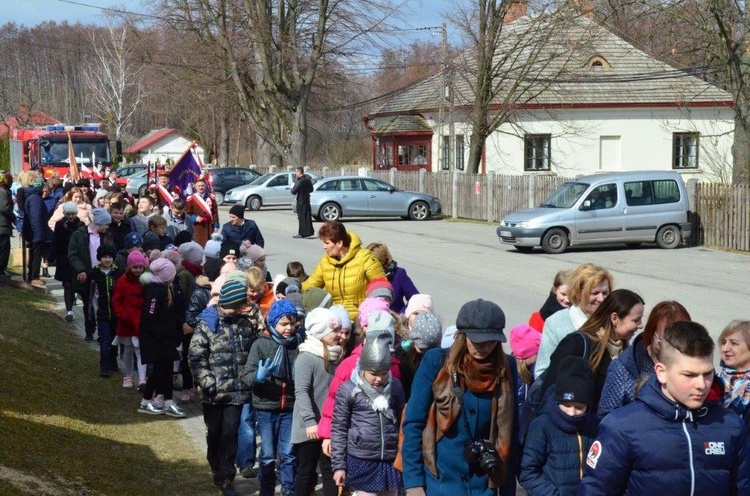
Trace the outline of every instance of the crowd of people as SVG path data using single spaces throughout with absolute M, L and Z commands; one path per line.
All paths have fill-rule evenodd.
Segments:
M 589 263 L 555 275 L 549 295 L 540 295 L 541 306 L 506 333 L 506 317 L 499 304 L 481 299 L 466 301 L 453 322 L 443 323 L 432 303 L 382 242 L 365 243 L 340 222 L 324 222 L 317 232 L 325 253 L 308 275 L 301 263 L 289 260 L 285 273 L 274 276 L 266 267 L 265 241 L 257 224 L 245 218 L 241 205 L 230 209 L 230 221 L 221 227 L 214 199 L 199 180 L 191 198 L 158 185 L 151 194 L 128 204 L 119 191 L 96 191 L 84 182 L 62 186 L 56 201 L 44 202 L 57 191 L 36 172 L 17 177 L 16 212 L 24 217 L 20 229 L 30 248 L 29 279 L 37 286 L 44 262 L 55 266 L 55 277 L 63 284 L 68 322 L 78 297 L 83 305 L 87 340 L 99 339 L 101 377 L 122 371 L 122 387 L 141 391 L 138 413 L 179 418 L 186 416 L 174 395 L 174 374 L 181 376 L 181 402 L 201 401 L 207 432 L 207 456 L 214 483 L 224 495 L 234 495 L 235 474 L 259 480 L 261 496 L 273 495 L 278 481 L 283 495 L 309 496 L 321 481 L 324 494 L 391 495 L 515 495 L 519 485 L 530 495 L 750 494 L 750 457 L 747 432 L 750 401 L 750 320 L 732 320 L 716 342 L 678 301 L 647 302 L 631 289 L 617 288 L 611 271 Z M 6 203 L 12 178 L 0 177 L 0 237 L 5 234 Z M 716 344 L 722 357 L 719 371 L 713 370 Z M 300 237 L 307 237 L 307 224 L 300 223 Z

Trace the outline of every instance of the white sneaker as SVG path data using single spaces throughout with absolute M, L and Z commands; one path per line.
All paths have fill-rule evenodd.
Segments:
M 160 415 L 165 413 L 165 409 L 159 407 L 155 405 L 153 401 L 150 401 L 144 405 L 142 404 L 139 405 L 138 412 L 141 413 L 155 415 Z
M 163 409 L 164 414 L 171 417 L 180 418 L 184 418 L 186 415 L 179 407 L 176 403 L 172 402 L 165 405 Z

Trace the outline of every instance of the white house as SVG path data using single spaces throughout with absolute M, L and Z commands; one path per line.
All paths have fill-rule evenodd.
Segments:
M 534 96 L 516 105 L 508 122 L 492 133 L 485 144 L 480 172 L 492 171 L 503 174 L 554 173 L 566 176 L 602 171 L 679 169 L 686 179 L 714 180 L 731 176 L 731 151 L 734 123 L 732 95 L 695 76 L 652 58 L 585 16 L 581 16 L 544 42 L 544 47 L 534 54 L 538 63 L 519 80 L 532 88 Z M 377 169 L 396 168 L 403 170 L 463 170 L 468 160 L 471 130 L 469 115 L 473 102 L 471 82 L 456 75 L 452 85 L 444 88 L 442 74 L 436 74 L 393 96 L 379 109 L 365 118 L 365 124 L 373 136 L 373 167 Z M 538 36 L 545 32 L 527 15 L 506 25 L 503 32 L 510 50 L 520 50 L 518 38 Z M 491 112 L 504 110 L 513 99 L 501 94 L 490 107 Z M 508 74 L 521 69 L 508 65 Z M 441 88 L 448 96 L 448 102 L 441 98 Z M 516 64 L 526 63 L 522 56 Z
M 124 150 L 124 154 L 132 156 L 136 162 L 145 163 L 156 163 L 165 164 L 168 158 L 173 163 L 181 157 L 193 141 L 181 135 L 174 129 L 166 128 L 152 130 L 133 145 Z M 204 158 L 204 149 L 198 145 L 196 150 L 202 162 Z

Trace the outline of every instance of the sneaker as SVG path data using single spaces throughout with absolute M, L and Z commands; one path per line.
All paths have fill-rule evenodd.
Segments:
M 2 273 L 0 273 L 0 278 L 10 279 L 12 278 L 12 274 L 7 271 L 2 271 Z
M 157 406 L 151 401 L 150 401 L 145 404 L 145 406 L 142 402 L 139 406 L 138 411 L 140 413 L 155 415 L 159 415 L 164 414 L 164 409 Z
M 74 316 L 72 312 L 70 312 L 66 314 L 65 318 L 66 322 L 68 322 L 69 323 L 74 321 Z
M 109 370 L 101 369 L 100 372 L 99 376 L 102 378 L 109 378 L 110 376 L 111 375 Z
M 132 377 L 127 376 L 123 378 L 122 385 L 123 388 L 132 388 L 134 383 Z
M 223 496 L 238 496 L 238 494 L 234 488 L 233 489 L 233 484 L 231 480 L 227 479 L 219 486 L 219 488 Z
M 46 282 L 40 279 L 35 279 L 30 281 L 30 283 L 33 287 L 44 288 L 46 287 Z
M 184 418 L 186 415 L 179 407 L 176 403 L 172 402 L 164 406 L 163 411 L 165 415 L 176 418 Z
M 93 342 L 94 340 L 94 335 L 92 334 L 86 334 L 85 339 L 86 342 Z
M 242 469 L 241 470 L 241 474 L 243 478 L 248 479 L 254 478 L 257 477 L 257 473 L 253 467 L 247 467 Z

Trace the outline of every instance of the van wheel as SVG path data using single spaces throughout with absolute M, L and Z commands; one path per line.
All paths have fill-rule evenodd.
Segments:
M 520 252 L 524 253 L 528 253 L 532 252 L 533 248 L 534 247 L 524 246 L 514 246 L 515 249 Z
M 555 254 L 563 253 L 566 249 L 568 245 L 568 237 L 566 232 L 560 228 L 553 228 L 546 232 L 542 240 L 542 248 L 546 253 Z
M 673 249 L 680 245 L 682 239 L 680 231 L 678 227 L 673 225 L 668 225 L 666 226 L 662 226 L 658 231 L 656 237 L 656 243 L 660 248 L 669 249 Z

